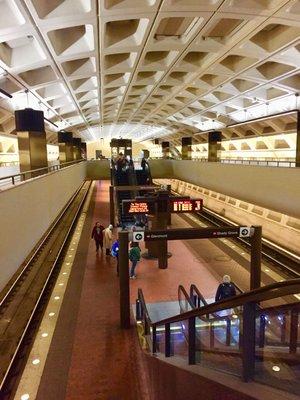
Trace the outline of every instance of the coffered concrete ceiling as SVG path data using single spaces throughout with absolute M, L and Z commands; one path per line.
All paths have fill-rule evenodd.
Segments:
M 207 139 L 201 132 L 268 114 L 297 108 L 300 85 L 300 1 L 296 0 L 70 0 L 0 0 L 0 65 L 3 69 L 0 78 L 0 88 L 13 95 L 12 99 L 1 99 L 0 132 L 7 133 L 12 110 L 28 105 L 43 109 L 47 118 L 61 128 L 72 130 L 84 140 L 93 140 L 103 137 L 129 137 L 139 141 L 156 137 L 167 137 L 171 140 L 192 134 L 199 143 Z M 49 124 L 50 139 L 52 130 L 57 128 Z M 30 91 L 28 95 L 23 92 L 27 87 Z

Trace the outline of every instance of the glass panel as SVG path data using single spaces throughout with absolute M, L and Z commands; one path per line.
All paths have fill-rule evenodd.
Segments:
M 294 306 L 291 310 L 286 307 L 276 308 L 259 312 L 256 321 L 256 351 L 255 380 L 278 388 L 282 390 L 294 393 L 300 396 L 300 349 L 299 306 Z
M 196 358 L 197 362 L 206 367 L 208 367 L 231 373 L 240 376 L 242 369 L 241 352 L 239 344 L 240 337 L 239 334 L 239 329 L 241 322 L 241 318 L 242 314 L 240 309 L 229 309 L 221 312 L 207 315 L 196 319 L 196 347 L 197 351 Z
M 178 323 L 171 324 L 171 354 L 185 358 L 187 361 L 188 355 L 188 322 L 189 321 L 185 320 Z

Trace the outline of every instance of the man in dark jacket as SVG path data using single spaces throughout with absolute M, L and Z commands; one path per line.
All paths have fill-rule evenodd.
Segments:
M 223 278 L 223 283 L 220 284 L 218 288 L 216 293 L 215 300 L 216 302 L 224 299 L 232 297 L 236 295 L 236 291 L 235 287 L 233 283 L 231 283 L 231 279 L 229 275 L 224 275 Z
M 104 227 L 98 222 L 97 221 L 92 231 L 92 233 L 91 237 L 95 240 L 96 248 L 96 252 L 100 251 L 99 250 L 99 247 L 101 247 L 101 252 L 103 248 L 103 233 Z

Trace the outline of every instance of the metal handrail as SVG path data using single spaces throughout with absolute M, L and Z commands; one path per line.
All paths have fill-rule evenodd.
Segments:
M 219 161 L 217 162 L 224 164 L 238 164 L 247 165 L 266 166 L 277 167 L 292 168 L 296 168 L 296 161 L 275 159 L 268 159 L 264 160 L 254 159 L 239 159 L 227 158 L 223 158 Z M 201 162 L 209 162 L 208 158 L 202 157 L 196 158 L 198 157 L 195 157 L 188 161 Z M 155 160 L 159 159 L 160 160 L 165 159 L 167 158 L 161 157 L 151 157 L 150 160 Z M 168 159 L 177 160 L 182 160 L 182 158 L 178 157 L 177 158 L 173 157 L 168 157 Z
M 60 164 L 56 164 L 49 166 L 32 170 L 24 171 L 17 174 L 10 175 L 2 177 L 0 177 L 0 181 L 11 179 L 11 184 L 15 185 L 16 180 L 16 176 L 22 178 L 22 182 L 26 180 L 26 175 L 30 174 L 30 178 L 27 179 L 31 179 L 31 174 L 39 172 L 46 171 L 44 174 L 37 175 L 40 176 L 45 175 L 45 174 L 62 169 L 64 167 L 75 164 L 76 164 L 86 160 L 85 159 L 81 159 L 79 160 L 75 160 Z

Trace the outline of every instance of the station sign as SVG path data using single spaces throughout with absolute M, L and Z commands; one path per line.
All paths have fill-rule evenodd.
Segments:
M 122 210 L 123 214 L 131 215 L 134 214 L 151 214 L 155 213 L 155 204 L 153 201 L 149 201 L 143 200 L 142 201 L 136 200 L 123 200 L 122 203 Z
M 135 242 L 139 242 L 144 241 L 144 231 L 135 231 L 134 233 L 133 231 L 132 237 L 132 241 Z
M 176 197 L 169 199 L 164 200 L 160 200 L 154 197 L 148 197 L 150 198 L 144 197 L 138 197 L 133 200 L 122 200 L 122 210 L 123 214 L 154 214 L 156 210 L 154 205 L 158 204 L 158 209 L 161 213 L 163 211 L 167 212 L 168 211 L 172 213 L 181 213 L 198 212 L 202 211 L 203 205 L 203 199 L 191 199 L 187 197 L 178 198 Z M 165 207 L 162 206 L 165 205 Z
M 253 229 L 249 227 L 241 227 L 229 227 L 207 228 L 193 228 L 181 229 L 179 228 L 162 231 L 145 231 L 144 239 L 145 241 L 168 240 L 177 240 L 211 238 L 216 238 L 239 237 L 243 237 L 243 229 L 245 234 L 245 228 L 249 229 L 249 236 L 253 235 L 252 234 Z
M 170 212 L 173 213 L 179 213 L 194 212 L 198 212 L 202 211 L 203 205 L 203 200 L 201 199 L 183 199 L 173 198 L 175 199 L 170 199 Z

